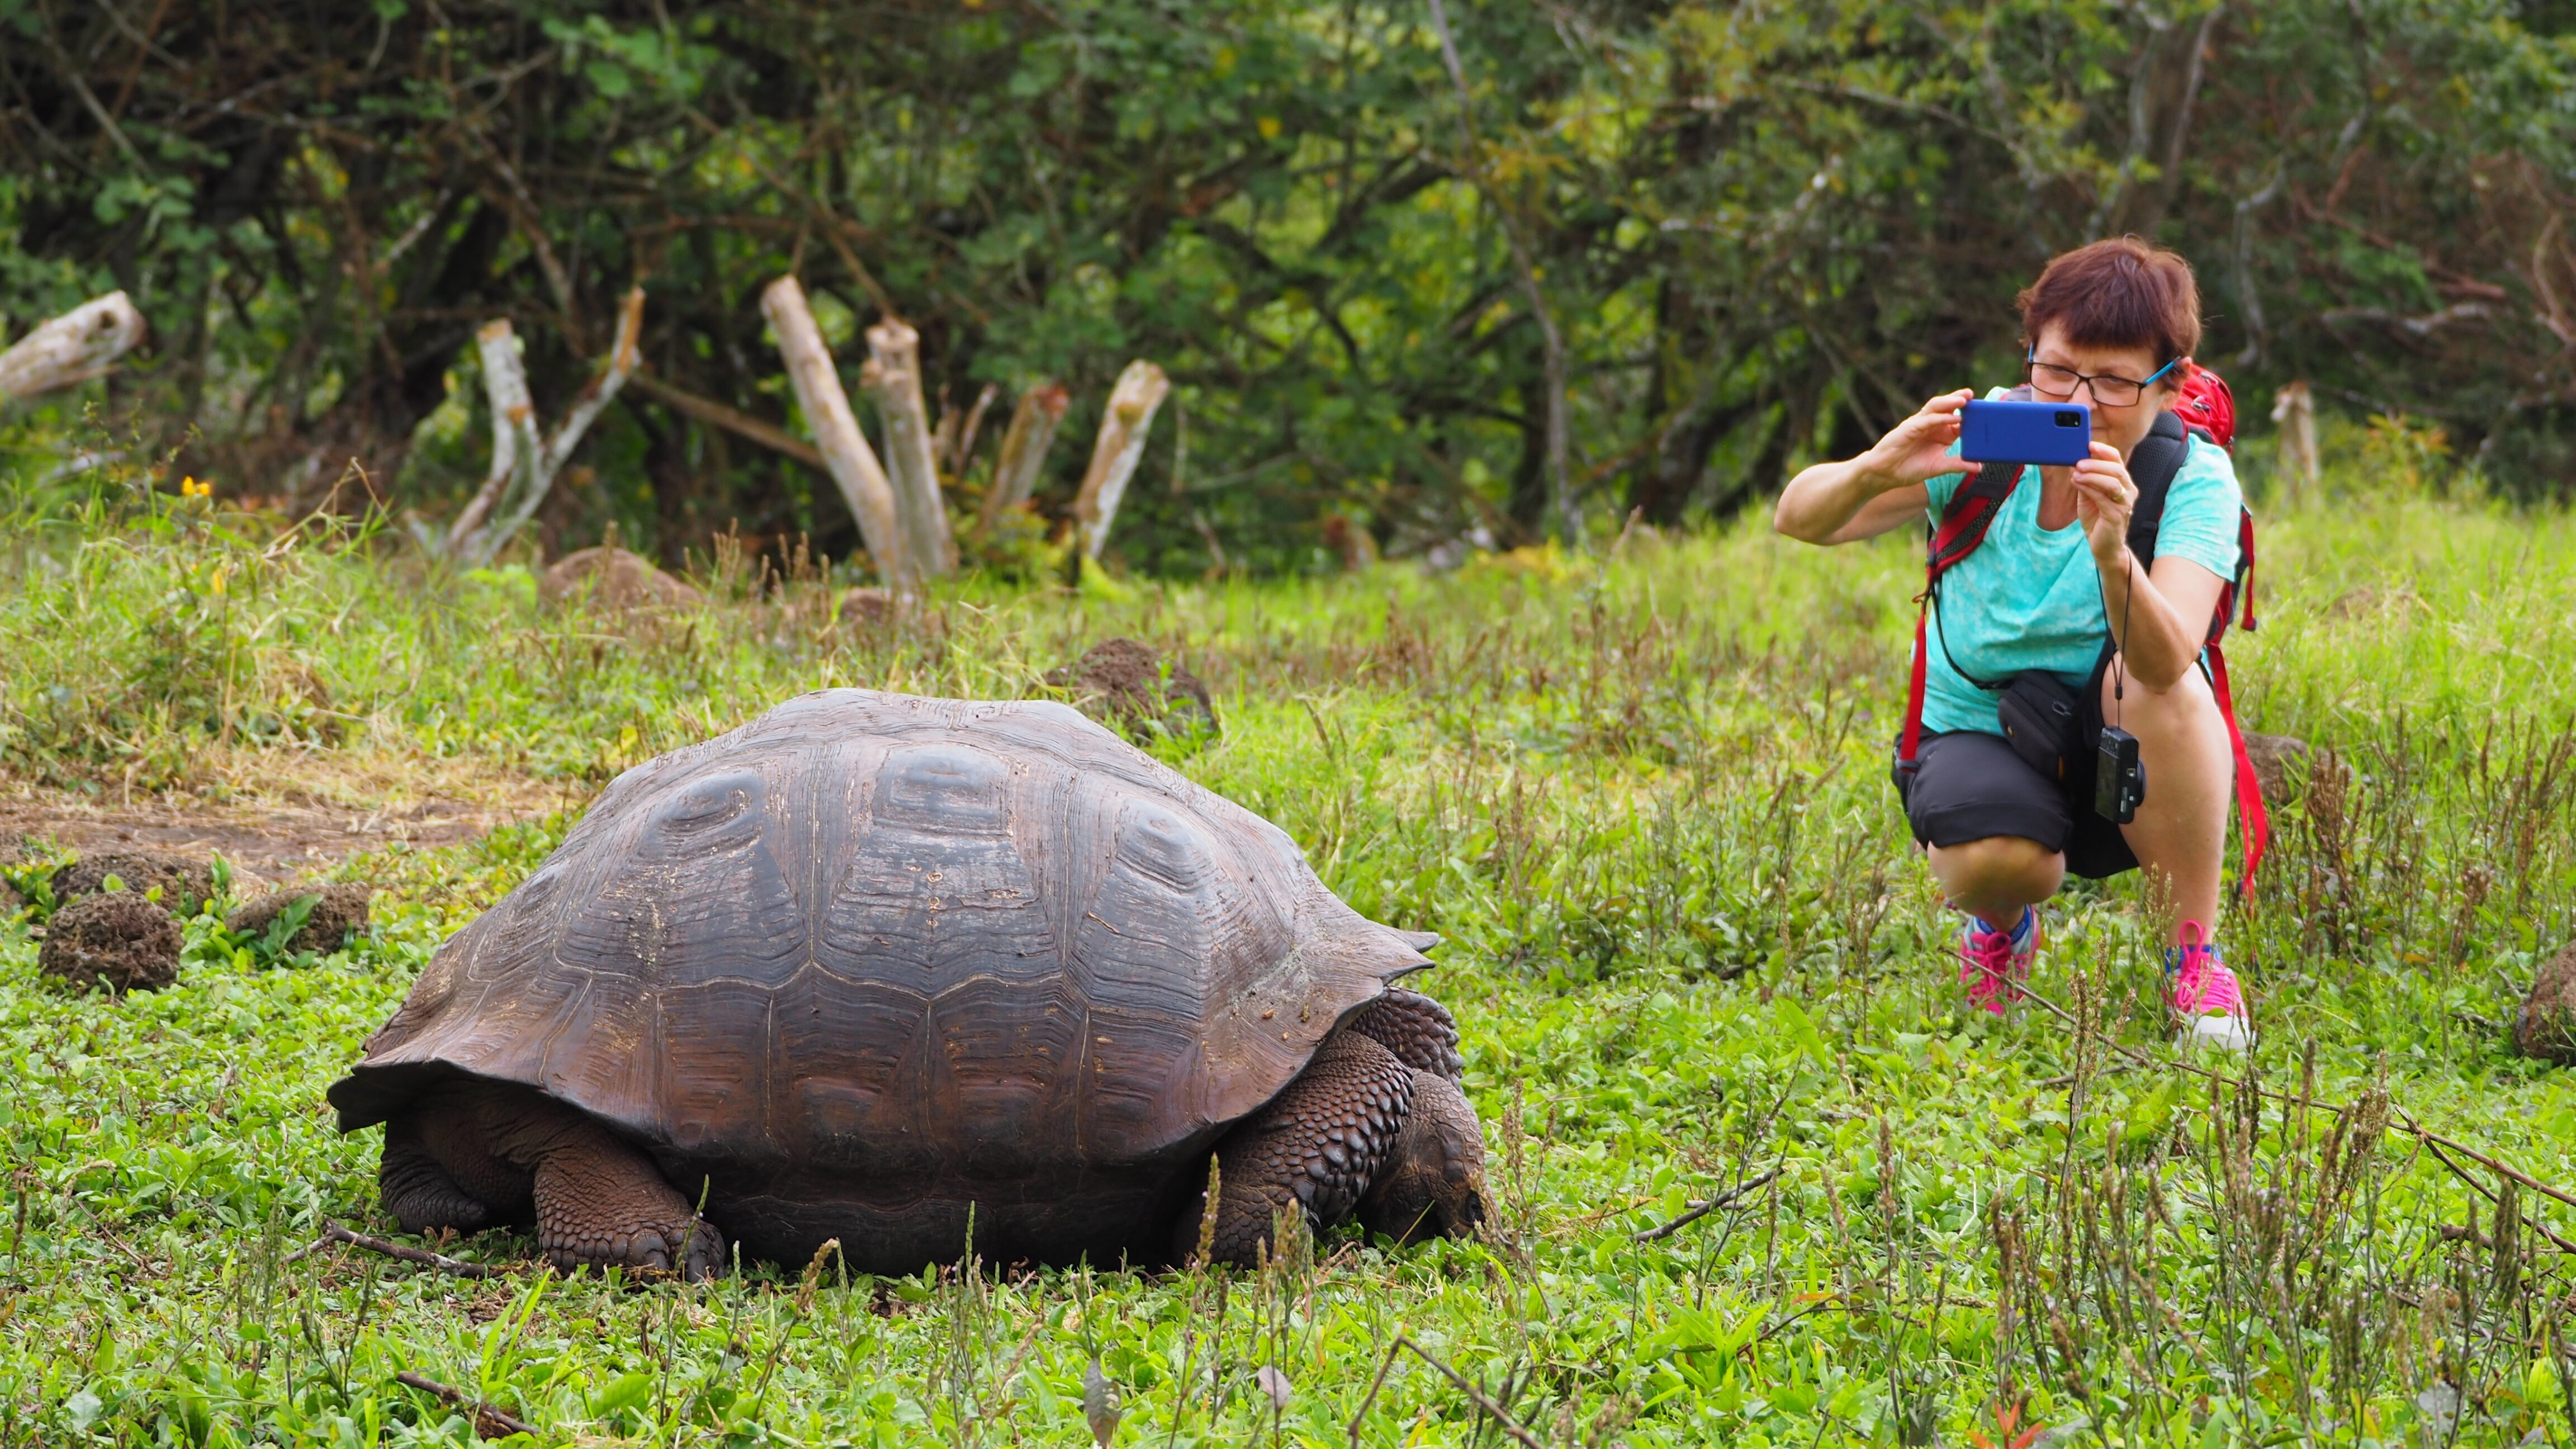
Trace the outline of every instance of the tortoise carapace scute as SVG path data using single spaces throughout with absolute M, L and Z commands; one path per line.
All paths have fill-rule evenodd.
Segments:
M 843 688 L 799 696 L 720 738 L 657 758 L 616 778 L 553 855 L 501 902 L 446 943 L 331 1096 L 344 1132 L 397 1118 L 459 1083 L 512 1084 L 577 1109 L 651 1157 L 677 1192 L 753 1256 L 800 1263 L 829 1237 L 861 1271 L 909 1272 L 972 1247 L 991 1261 L 1162 1260 L 1176 1213 L 1194 1210 L 1211 1149 L 1228 1128 L 1281 1096 L 1337 1028 L 1425 962 L 1412 936 L 1366 920 L 1324 887 L 1289 836 L 1054 702 L 966 703 Z

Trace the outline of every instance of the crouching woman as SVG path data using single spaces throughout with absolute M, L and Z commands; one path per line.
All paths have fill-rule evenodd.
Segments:
M 2207 926 L 2217 921 L 2232 761 L 2228 731 L 2200 662 L 2210 620 L 2238 564 L 2239 487 L 2226 451 L 2194 436 L 2170 485 L 2150 565 L 2132 555 L 2127 536 L 2137 495 L 2128 460 L 2187 379 L 2202 331 L 2196 285 L 2186 261 L 2132 238 L 2115 238 L 2056 257 L 2020 298 L 2028 382 L 2037 398 L 2091 405 L 2092 457 L 2069 467 L 2026 467 L 1994 515 L 1982 543 L 1941 576 L 1926 624 L 1923 735 L 1914 769 L 1896 772 L 1911 830 L 1949 902 L 1963 912 L 1960 977 L 1974 1005 L 1999 1013 L 2020 996 L 2040 939 L 2037 905 L 2056 894 L 2068 872 L 2096 879 L 2143 867 L 2154 899 L 2172 911 L 2171 1002 L 2191 1035 L 2240 1050 L 2251 1041 L 2239 988 Z M 1807 467 L 1783 492 L 1774 519 L 1779 533 L 1824 546 L 1866 539 L 1928 519 L 1936 525 L 1967 478 L 1956 455 L 1967 389 L 1933 398 L 1858 458 Z M 1997 703 L 2006 683 L 2036 671 L 2074 691 L 2077 717 L 2062 780 L 2045 775 L 2006 742 Z M 2095 812 L 2093 761 L 2106 720 L 2136 736 L 2148 787 L 2126 825 Z

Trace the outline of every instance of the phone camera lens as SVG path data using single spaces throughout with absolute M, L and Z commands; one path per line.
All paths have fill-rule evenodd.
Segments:
M 2061 410 L 2054 415 L 2057 426 L 2067 428 L 2083 427 L 2084 415 L 2078 410 Z

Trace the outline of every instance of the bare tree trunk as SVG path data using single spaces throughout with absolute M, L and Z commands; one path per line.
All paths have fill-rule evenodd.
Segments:
M 122 290 L 98 297 L 35 328 L 0 355 L 0 401 L 49 391 L 102 375 L 115 360 L 140 342 L 145 330 L 144 319 Z
M 893 491 L 882 466 L 861 433 L 800 285 L 793 276 L 782 276 L 763 292 L 762 311 L 779 338 L 779 347 L 801 407 L 830 472 L 858 524 L 881 579 L 900 596 L 913 593 L 919 578 L 905 549 Z
M 1026 503 L 1069 404 L 1069 393 L 1062 385 L 1049 383 L 1026 391 L 1018 400 L 982 508 L 982 526 L 989 534 L 1003 513 Z
M 509 321 L 500 318 L 477 333 L 494 427 L 493 464 L 484 484 L 448 533 L 447 554 L 470 567 L 485 566 L 541 506 L 556 478 L 593 423 L 618 394 L 636 367 L 645 294 L 641 286 L 630 289 L 621 306 L 617 335 L 602 369 L 575 399 L 551 437 L 540 438 L 524 368 Z
M 532 463 L 539 454 L 531 395 L 511 323 L 505 318 L 491 321 L 478 331 L 477 340 L 492 429 L 491 458 L 486 480 L 451 526 L 448 536 L 453 554 L 480 530 L 519 470 L 522 455 Z
M 1073 509 L 1086 559 L 1097 559 L 1114 520 L 1127 485 L 1140 460 L 1153 416 L 1171 384 L 1162 369 L 1150 362 L 1137 359 L 1122 372 L 1108 400 L 1089 466 Z
M 2294 500 L 2303 500 L 2313 489 L 2319 477 L 2318 445 L 2312 392 L 2305 380 L 2294 380 L 2277 391 L 2271 416 L 2278 425 L 2279 466 L 2285 495 Z
M 891 317 L 865 332 L 871 355 L 860 379 L 879 409 L 898 519 L 908 552 L 922 578 L 944 577 L 955 570 L 957 554 L 938 477 L 927 410 L 919 379 L 917 331 Z

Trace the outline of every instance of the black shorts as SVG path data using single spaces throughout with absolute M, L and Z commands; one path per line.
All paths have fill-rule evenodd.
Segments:
M 2070 874 L 2101 879 L 2138 867 L 2119 826 L 2093 810 L 2095 749 L 2102 723 L 2099 703 L 2102 672 L 2098 667 L 2080 698 L 2077 738 L 2063 786 L 2026 764 L 2002 736 L 1975 731 L 1926 734 L 1919 747 L 1919 767 L 1909 784 L 1902 771 L 1892 772 L 1915 840 L 1920 844 L 1950 846 L 1993 836 L 2023 837 L 2065 854 Z

